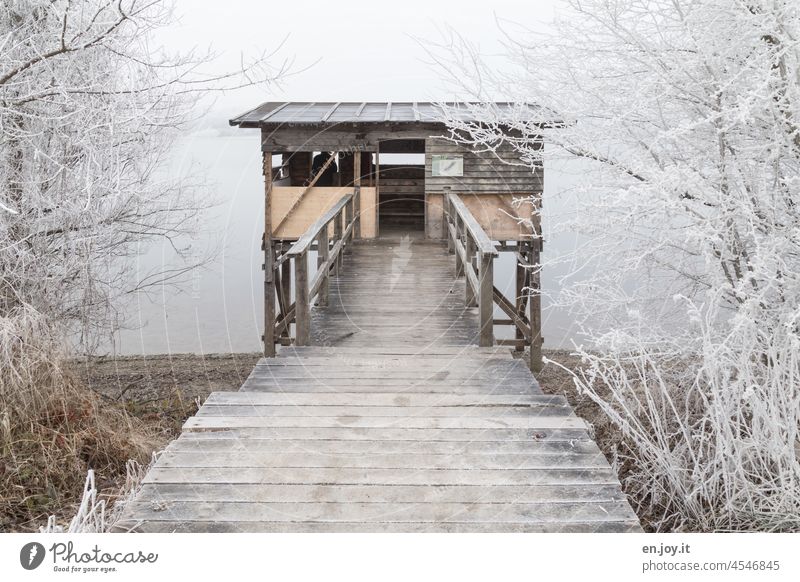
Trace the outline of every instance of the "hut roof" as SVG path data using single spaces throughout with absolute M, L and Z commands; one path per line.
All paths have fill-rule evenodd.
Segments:
M 352 124 L 399 123 L 405 124 L 426 123 L 441 123 L 443 119 L 443 110 L 441 104 L 430 102 L 267 102 L 229 121 L 231 125 L 245 128 L 280 125 L 321 125 L 328 126 L 346 123 Z M 467 121 L 479 121 L 482 117 L 478 114 L 486 108 L 490 108 L 502 118 L 505 114 L 510 119 L 530 118 L 532 120 L 542 117 L 542 110 L 538 105 L 530 103 L 496 102 L 492 103 L 456 103 L 447 105 L 448 115 L 457 115 Z

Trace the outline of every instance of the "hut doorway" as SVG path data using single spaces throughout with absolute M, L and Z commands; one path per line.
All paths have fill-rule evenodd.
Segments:
M 398 234 L 411 234 L 424 236 L 425 228 L 425 140 L 403 139 L 381 141 L 377 155 L 379 199 L 378 208 L 379 232 L 381 236 L 392 236 Z

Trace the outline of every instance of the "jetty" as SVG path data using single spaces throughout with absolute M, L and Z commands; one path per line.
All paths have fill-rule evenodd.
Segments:
M 159 457 L 116 527 L 118 531 L 165 532 L 625 532 L 642 530 L 612 468 L 564 397 L 543 394 L 534 376 L 541 364 L 541 318 L 538 292 L 542 238 L 539 219 L 517 200 L 523 196 L 535 208 L 540 205 L 544 170 L 523 165 L 507 143 L 490 152 L 474 152 L 447 138 L 437 105 L 429 103 L 288 103 L 265 103 L 230 123 L 260 129 L 265 175 L 264 294 L 264 354 L 238 392 L 213 392 Z M 501 253 L 514 253 L 515 291 L 509 298 L 495 285 L 494 266 Z M 490 104 L 511 115 L 540 114 L 534 105 Z M 510 327 L 513 337 L 497 338 L 496 326 Z M 380 166 L 385 153 L 408 157 Z

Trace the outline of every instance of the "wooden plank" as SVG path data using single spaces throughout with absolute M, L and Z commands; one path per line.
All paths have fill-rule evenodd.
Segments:
M 625 497 L 616 485 L 542 485 L 534 484 L 522 486 L 469 486 L 455 485 L 447 487 L 412 486 L 350 485 L 287 485 L 277 484 L 266 487 L 259 484 L 196 484 L 191 487 L 171 484 L 148 484 L 143 486 L 137 501 L 144 503 L 156 503 L 164 501 L 250 502 L 271 503 L 291 502 L 300 503 L 367 503 L 379 500 L 383 503 L 471 503 L 488 502 L 496 504 L 510 503 L 545 504 L 556 502 L 605 502 L 624 501 Z
M 378 428 L 461 429 L 480 429 L 489 430 L 497 428 L 548 429 L 559 428 L 583 429 L 588 428 L 583 420 L 574 416 L 505 417 L 457 418 L 439 417 L 364 417 L 355 415 L 337 417 L 241 417 L 195 416 L 186 420 L 183 430 L 211 430 L 231 428 L 331 428 L 341 427 L 364 428 Z
M 300 454 L 310 453 L 335 455 L 390 454 L 410 454 L 459 455 L 470 454 L 474 455 L 506 453 L 529 454 L 543 456 L 557 456 L 577 454 L 601 454 L 594 442 L 589 440 L 553 441 L 442 441 L 340 440 L 292 440 L 208 438 L 203 439 L 191 438 L 180 438 L 171 443 L 165 451 L 172 452 L 199 452 L 203 453 L 220 452 L 230 453 L 237 452 Z
M 226 522 L 211 520 L 201 520 L 188 522 L 171 520 L 143 522 L 131 519 L 118 521 L 113 531 L 131 531 L 155 533 L 200 533 L 251 533 L 255 532 L 310 533 L 509 533 L 642 533 L 642 528 L 636 520 L 614 521 L 610 520 L 590 522 L 586 521 L 542 523 L 533 522 L 515 523 L 495 523 L 491 522 L 473 523 L 453 522 L 397 523 L 385 522 L 381 523 L 371 522 Z
M 575 469 L 493 470 L 471 469 L 467 470 L 447 469 L 409 471 L 404 469 L 316 468 L 292 468 L 291 472 L 284 468 L 238 468 L 228 471 L 211 471 L 200 468 L 162 468 L 155 465 L 144 479 L 142 483 L 217 483 L 304 484 L 362 484 L 447 486 L 452 485 L 487 485 L 500 486 L 536 483 L 540 485 L 583 485 L 587 484 L 618 485 L 616 477 L 610 469 Z
M 501 441 L 538 442 L 583 440 L 588 439 L 586 430 L 561 428 L 549 429 L 499 428 L 490 430 L 486 429 L 446 429 L 372 428 L 361 428 L 344 426 L 333 428 L 269 428 L 265 427 L 229 429 L 223 428 L 216 430 L 193 432 L 183 432 L 181 439 L 269 439 L 281 441 L 291 440 L 396 441 L 452 442 L 497 442 Z
M 367 454 L 319 454 L 312 449 L 301 453 L 233 452 L 185 452 L 167 451 L 161 455 L 157 466 L 164 468 L 209 468 L 221 471 L 233 468 L 283 468 L 287 469 L 300 468 L 385 469 L 434 470 L 444 469 L 473 470 L 528 470 L 569 468 L 574 469 L 591 469 L 607 467 L 607 462 L 601 454 L 575 455 L 539 455 L 522 453 L 472 454 L 393 454 L 389 453 Z
M 416 416 L 423 416 L 439 418 L 501 417 L 558 416 L 563 417 L 571 414 L 571 408 L 567 405 L 559 407 L 553 406 L 460 406 L 438 407 L 425 406 L 419 407 L 387 406 L 338 406 L 334 405 L 322 406 L 303 406 L 283 405 L 279 406 L 261 405 L 257 406 L 247 405 L 215 405 L 205 404 L 195 416 L 200 417 L 218 416 L 257 417 L 334 417 L 351 416 L 412 418 Z
M 546 406 L 563 407 L 568 405 L 565 397 L 558 395 L 502 395 L 486 393 L 477 398 L 450 394 L 431 395 L 427 394 L 409 394 L 402 392 L 375 394 L 353 393 L 342 392 L 333 394 L 317 393 L 295 394 L 273 393 L 212 392 L 205 402 L 206 406 L 244 405 L 261 406 L 350 406 L 354 407 L 393 406 L 401 408 L 412 407 L 466 407 L 517 406 L 521 407 L 534 406 Z
M 607 501 L 603 502 L 538 504 L 513 503 L 500 505 L 488 503 L 392 503 L 390 507 L 382 503 L 277 503 L 202 502 L 172 501 L 163 506 L 154 506 L 149 503 L 134 502 L 132 509 L 144 518 L 150 520 L 188 521 L 209 520 L 244 522 L 253 521 L 319 522 L 428 523 L 482 523 L 568 523 L 572 521 L 618 521 L 633 518 L 626 502 Z

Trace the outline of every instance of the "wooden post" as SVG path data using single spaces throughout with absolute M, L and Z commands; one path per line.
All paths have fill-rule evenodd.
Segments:
M 540 372 L 543 366 L 542 361 L 542 346 L 543 340 L 541 326 L 541 293 L 540 258 L 540 239 L 533 242 L 532 248 L 529 254 L 529 264 L 534 266 L 529 275 L 530 279 L 531 294 L 529 300 L 529 317 L 531 333 L 530 360 L 530 367 L 533 372 Z
M 340 241 L 344 244 L 342 240 L 343 236 L 343 225 L 342 220 L 345 213 L 341 212 L 337 214 L 334 220 L 334 236 L 333 245 Z M 338 276 L 342 265 L 343 257 L 343 252 L 340 251 L 334 263 L 333 274 Z
M 463 267 L 466 270 L 474 269 L 475 248 L 475 244 L 469 231 L 465 230 L 465 263 Z M 472 307 L 477 305 L 476 292 L 472 287 L 468 278 L 466 278 L 465 306 Z M 482 270 L 478 273 L 480 278 L 482 276 Z
M 454 216 L 454 225 L 455 235 L 454 246 L 459 244 L 463 228 L 464 228 L 459 214 L 455 211 Z M 464 266 L 462 262 L 461 255 L 456 248 L 455 257 L 455 276 L 456 278 L 464 276 Z
M 300 346 L 305 346 L 309 344 L 310 338 L 310 313 L 308 279 L 308 272 L 307 251 L 296 256 L 294 263 L 295 289 L 295 345 Z
M 354 216 L 354 207 L 355 203 L 353 197 L 345 206 L 345 224 L 349 225 L 353 222 Z M 354 229 L 351 229 L 349 236 L 347 239 L 344 250 L 348 253 L 352 252 L 351 246 L 354 239 Z
M 481 253 L 480 258 L 479 285 L 480 340 L 478 344 L 482 347 L 490 347 L 494 345 L 493 326 L 493 308 L 494 304 L 493 297 L 493 255 L 488 253 Z
M 450 254 L 454 253 L 454 246 L 453 241 L 450 235 L 448 225 L 451 219 L 451 210 L 449 194 L 450 193 L 446 192 L 442 195 L 442 221 L 443 235 L 446 239 L 447 243 L 447 249 Z
M 282 314 L 283 318 L 287 315 L 291 301 L 291 260 L 287 258 L 281 265 L 281 283 L 280 292 L 283 298 L 283 305 L 285 306 L 285 310 Z M 286 337 L 290 337 L 290 327 L 287 325 L 284 334 Z
M 527 279 L 528 271 L 520 261 L 519 256 L 517 256 L 516 263 L 515 290 L 515 306 L 517 314 L 524 317 L 527 305 L 527 297 L 524 289 L 527 285 Z M 524 333 L 515 325 L 515 339 L 519 340 L 524 340 Z M 514 351 L 520 352 L 524 349 L 523 342 L 520 341 L 518 345 L 514 347 Z M 521 250 L 522 242 L 518 241 L 518 246 Z
M 375 226 L 376 236 L 379 236 L 380 232 L 379 224 L 380 202 L 380 161 L 379 157 L 380 145 L 379 141 L 375 153 L 374 178 L 375 196 L 377 216 L 376 215 Z
M 265 183 L 265 216 L 264 239 L 264 267 L 265 273 L 264 296 L 264 357 L 272 357 L 276 356 L 275 341 L 275 305 L 276 301 L 275 286 L 274 250 L 272 236 L 271 209 L 272 188 L 273 182 L 272 151 L 263 152 L 263 167 Z
M 361 154 L 360 150 L 356 150 L 354 157 L 354 179 L 353 184 L 354 190 L 353 209 L 356 221 L 353 230 L 353 238 L 361 238 L 360 202 L 362 169 L 361 158 Z
M 318 239 L 318 250 L 317 265 L 318 269 L 324 269 L 317 297 L 317 306 L 328 306 L 329 284 L 329 276 L 330 272 L 327 264 L 329 257 L 329 237 L 328 230 L 329 226 L 326 224 L 319 233 Z

